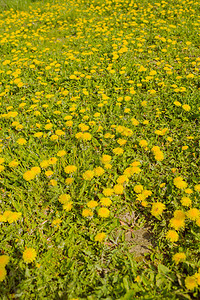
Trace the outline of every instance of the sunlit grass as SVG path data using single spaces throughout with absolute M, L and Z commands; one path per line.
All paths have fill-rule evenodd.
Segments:
M 2 231 L 0 243 L 0 292 L 3 299 L 164 299 L 199 299 L 200 272 L 199 249 L 200 208 L 199 201 L 200 186 L 199 171 L 199 119 L 200 115 L 199 92 L 199 33 L 198 2 L 192 1 L 167 2 L 141 1 L 39 1 L 0 1 L 0 51 L 1 57 L 0 82 L 0 226 Z

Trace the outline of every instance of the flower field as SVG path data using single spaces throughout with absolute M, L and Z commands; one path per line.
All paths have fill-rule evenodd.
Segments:
M 0 230 L 0 299 L 66 299 L 73 300 L 120 299 L 124 300 L 141 299 L 200 299 L 200 92 L 199 77 L 200 63 L 199 14 L 200 2 L 195 0 L 164 1 L 142 0 L 46 0 L 40 1 L 0 0 Z

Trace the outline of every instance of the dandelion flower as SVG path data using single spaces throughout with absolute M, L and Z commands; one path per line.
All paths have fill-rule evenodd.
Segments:
M 185 196 L 181 198 L 181 203 L 182 205 L 187 207 L 192 205 L 192 202 L 190 198 L 189 197 L 185 197 Z
M 185 104 L 181 106 L 183 107 L 182 108 L 186 111 L 190 111 L 191 109 L 191 107 L 189 105 Z
M 173 255 L 172 259 L 176 264 L 180 264 L 179 263 L 184 261 L 186 258 L 186 257 L 185 253 L 175 253 L 177 254 Z
M 23 138 L 19 138 L 17 141 L 18 144 L 21 145 L 25 145 L 27 143 L 25 139 Z
M 196 221 L 196 224 L 199 228 L 200 226 L 200 219 L 199 217 Z
M 129 180 L 127 176 L 126 175 L 122 175 L 118 177 L 117 182 L 119 184 L 123 184 L 124 182 L 128 182 Z
M 101 242 L 106 238 L 106 234 L 103 232 L 98 233 L 95 237 L 95 241 L 100 242 Z
M 174 178 L 174 182 L 173 180 L 175 186 L 180 189 L 185 189 L 187 186 L 187 182 L 185 182 L 181 176 Z
M 97 167 L 93 170 L 95 175 L 95 176 L 99 177 L 97 176 L 102 176 L 105 172 L 105 170 L 101 167 Z
M 8 255 L 1 255 L 0 258 L 0 268 L 4 268 L 8 263 L 10 259 Z
M 103 207 L 98 210 L 98 214 L 100 217 L 105 218 L 109 217 L 110 213 L 110 211 L 105 207 Z
M 68 212 L 72 209 L 73 203 L 74 202 L 70 201 L 65 203 L 64 202 L 63 209 Z
M 192 290 L 198 286 L 197 283 L 195 276 L 187 276 L 185 280 L 185 285 L 187 289 Z
M 75 165 L 69 165 L 64 168 L 65 173 L 69 174 L 72 173 L 76 172 L 77 168 Z
M 87 206 L 92 209 L 93 208 L 95 208 L 98 204 L 98 202 L 93 200 L 89 201 L 89 203 L 88 201 Z
M 5 160 L 4 158 L 0 157 L 0 164 L 3 164 Z
M 123 186 L 123 185 L 118 184 L 116 185 L 115 185 L 113 189 L 115 194 L 120 195 L 118 194 L 123 194 L 124 189 Z
M 192 208 L 188 211 L 187 212 L 187 217 L 190 219 L 194 221 L 200 218 L 200 210 L 199 210 L 196 208 Z
M 194 186 L 195 191 L 200 192 L 200 184 L 198 184 Z
M 88 181 L 92 180 L 95 174 L 94 171 L 90 170 L 88 170 L 83 173 L 83 178 L 84 180 L 88 180 Z
M 107 188 L 103 189 L 103 191 L 104 196 L 107 196 L 105 197 L 109 196 L 108 197 L 114 195 L 113 194 L 114 192 L 114 190 L 110 188 Z
M 112 204 L 112 200 L 110 198 L 106 197 L 102 197 L 100 200 L 101 204 L 104 206 L 108 206 L 108 207 Z
M 116 148 L 112 150 L 115 155 L 122 155 L 124 151 L 123 149 L 118 147 L 119 148 Z
M 65 204 L 71 200 L 71 196 L 68 194 L 63 194 L 59 196 L 59 201 L 61 204 Z
M 0 267 L 0 282 L 4 280 L 7 274 L 6 270 L 3 266 L 1 269 Z
M 170 226 L 176 230 L 178 230 L 185 227 L 185 223 L 184 219 L 179 219 L 174 217 L 174 219 L 173 217 L 170 221 Z
M 140 146 L 145 148 L 146 147 L 148 146 L 148 142 L 145 140 L 140 140 L 139 143 Z
M 181 220 L 185 220 L 185 212 L 181 210 L 175 210 L 174 213 L 174 217 L 177 219 Z
M 151 214 L 156 217 L 157 217 L 162 214 L 163 210 L 166 208 L 165 204 L 164 204 L 160 202 L 157 202 L 152 204 Z
M 143 190 L 143 186 L 141 185 L 137 185 L 134 187 L 134 191 L 137 193 L 141 193 Z
M 27 181 L 29 181 L 33 179 L 34 179 L 36 174 L 33 172 L 29 170 L 30 171 L 28 171 L 23 174 L 23 178 Z
M 66 155 L 66 151 L 65 150 L 62 150 L 58 151 L 57 155 L 58 157 L 62 157 Z
M 65 181 L 66 185 L 69 185 L 73 183 L 74 179 L 70 177 L 68 178 L 66 178 Z
M 166 237 L 169 241 L 174 242 L 178 241 L 179 237 L 178 233 L 174 230 L 169 230 L 166 235 Z
M 101 159 L 102 163 L 107 164 L 109 164 L 111 160 L 111 156 L 109 155 L 103 155 Z
M 92 217 L 93 215 L 93 211 L 90 209 L 86 209 L 88 208 L 84 209 L 83 208 L 82 215 L 84 217 Z
M 90 133 L 86 132 L 85 131 L 82 135 L 82 139 L 85 141 L 88 141 L 92 139 L 92 135 Z
M 34 261 L 36 257 L 36 250 L 33 248 L 27 248 L 23 253 L 23 258 L 25 263 L 30 263 Z

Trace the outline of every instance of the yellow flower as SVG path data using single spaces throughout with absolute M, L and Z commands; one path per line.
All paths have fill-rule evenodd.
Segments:
M 100 176 L 104 174 L 105 172 L 105 170 L 101 167 L 97 167 L 93 170 L 95 175 L 96 176 Z
M 143 190 L 143 186 L 141 185 L 137 185 L 134 187 L 134 191 L 137 193 L 141 193 Z
M 92 135 L 90 133 L 86 132 L 85 131 L 82 135 L 82 139 L 86 141 L 88 141 L 92 139 Z
M 200 184 L 198 184 L 194 186 L 195 191 L 200 192 Z
M 32 172 L 36 175 L 41 173 L 41 171 L 40 167 L 32 167 L 30 171 L 31 172 Z
M 51 135 L 50 139 L 51 141 L 55 141 L 58 140 L 58 135 Z
M 162 151 L 157 151 L 155 154 L 155 158 L 157 161 L 161 161 L 164 160 L 164 155 Z
M 2 267 L 1 269 L 0 267 L 0 282 L 4 280 L 7 274 L 6 269 Z
M 182 197 L 181 202 L 182 205 L 187 207 L 190 206 L 191 206 L 192 202 L 190 198 L 188 197 L 184 197 L 186 196 Z
M 117 182 L 119 184 L 123 184 L 124 182 L 128 182 L 129 180 L 127 176 L 126 175 L 122 175 L 118 177 Z
M 180 264 L 179 263 L 184 261 L 186 258 L 186 257 L 185 253 L 175 253 L 177 254 L 173 255 L 172 259 L 176 264 Z
M 123 186 L 123 185 L 118 184 L 116 185 L 115 185 L 113 189 L 114 189 L 114 193 L 118 195 L 123 194 L 124 189 Z
M 155 156 L 156 154 L 156 153 L 161 151 L 159 146 L 153 146 L 151 150 L 154 154 Z
M 82 215 L 84 217 L 92 217 L 93 215 L 93 213 L 91 209 L 86 209 L 88 208 L 84 209 L 83 208 Z
M 110 188 L 107 188 L 103 189 L 103 191 L 104 196 L 107 196 L 105 197 L 109 196 L 108 197 L 114 195 L 113 194 L 114 192 L 114 190 Z
M 71 200 L 71 196 L 68 194 L 63 194 L 59 196 L 59 202 L 63 204 L 65 204 Z
M 98 202 L 93 200 L 89 201 L 89 203 L 88 201 L 87 206 L 92 209 L 93 208 L 95 208 L 98 204 Z
M 95 241 L 100 242 L 101 242 L 106 238 L 106 234 L 103 232 L 99 233 L 95 236 Z
M 62 220 L 60 219 L 54 219 L 52 222 L 52 226 L 54 226 L 59 227 L 59 226 L 62 222 Z
M 157 202 L 152 204 L 151 214 L 156 217 L 162 214 L 163 210 L 167 208 L 165 206 L 164 204 L 160 202 Z
M 139 121 L 134 118 L 132 118 L 131 121 L 134 126 L 137 126 L 139 123 Z
M 177 106 L 182 106 L 182 105 L 179 101 L 175 101 L 174 104 Z
M 185 212 L 181 210 L 175 210 L 174 213 L 174 217 L 177 219 L 181 220 L 185 220 Z
M 56 157 L 52 157 L 48 160 L 49 164 L 50 165 L 56 164 L 56 163 L 58 159 Z
M 42 132 L 38 132 L 34 134 L 34 138 L 35 137 L 39 138 L 42 137 L 43 133 Z
M 110 211 L 105 207 L 103 207 L 98 210 L 98 214 L 100 217 L 105 218 L 109 217 L 110 213 Z
M 30 263 L 34 261 L 36 257 L 36 250 L 33 248 L 27 248 L 23 253 L 23 258 L 25 263 Z
M 111 160 L 111 156 L 109 155 L 103 155 L 101 159 L 102 163 L 107 164 L 109 164 Z
M 74 179 L 69 177 L 68 179 L 67 177 L 65 181 L 66 185 L 69 185 L 73 183 Z
M 50 170 L 49 170 L 45 172 L 45 175 L 48 177 L 52 176 L 54 172 Z
M 5 160 L 5 159 L 0 157 L 0 164 L 3 164 Z
M 174 219 L 173 217 L 170 221 L 170 226 L 174 228 L 176 230 L 178 230 L 185 227 L 185 223 L 184 219 L 179 219 L 174 217 Z
M 0 165 L 0 172 L 2 172 L 5 168 L 3 165 Z
M 122 155 L 124 151 L 122 148 L 116 148 L 112 150 L 114 154 L 118 155 Z
M 73 203 L 72 201 L 69 201 L 65 203 L 64 202 L 63 209 L 68 212 L 69 211 L 72 209 Z
M 200 226 L 200 219 L 199 217 L 196 221 L 196 224 L 199 228 Z
M 185 189 L 187 186 L 187 182 L 185 182 L 181 176 L 174 178 L 174 182 L 173 180 L 175 186 L 180 189 Z
M 140 140 L 139 145 L 142 147 L 147 147 L 148 146 L 148 142 L 145 140 Z
M 192 220 L 195 221 L 199 219 L 200 217 L 200 210 L 199 210 L 196 208 L 192 208 L 188 211 L 187 212 L 187 217 Z
M 182 150 L 187 150 L 188 148 L 188 146 L 182 146 Z
M 185 193 L 190 194 L 194 193 L 193 192 L 193 190 L 189 188 L 187 188 L 186 190 L 185 188 Z
M 187 289 L 192 290 L 198 286 L 197 283 L 195 276 L 187 276 L 185 280 L 185 285 Z
M 106 164 L 104 165 L 105 169 L 107 169 L 108 170 L 112 168 L 112 165 L 110 164 Z
M 53 179 L 51 179 L 49 183 L 49 185 L 56 186 L 57 186 L 57 181 Z
M 59 152 L 58 150 L 57 156 L 60 157 L 65 156 L 66 155 L 66 151 L 64 150 L 60 150 Z
M 90 170 L 88 170 L 84 172 L 83 175 L 83 179 L 86 180 L 92 180 L 95 174 L 94 175 L 94 171 Z
M 10 259 L 8 255 L 1 255 L 0 258 L 0 268 L 4 268 L 8 263 Z
M 191 109 L 191 107 L 189 105 L 185 104 L 181 106 L 183 107 L 182 108 L 186 111 L 190 111 Z
M 14 160 L 9 163 L 9 167 L 12 168 L 17 167 L 19 163 L 15 160 Z
M 7 220 L 10 224 L 17 221 L 21 216 L 22 215 L 21 212 L 11 212 L 7 218 Z
M 100 199 L 101 205 L 106 206 L 110 206 L 112 203 L 111 199 L 107 197 L 103 197 Z
M 49 160 L 45 160 L 40 163 L 41 168 L 47 168 L 49 165 Z
M 21 145 L 25 145 L 27 143 L 25 139 L 23 138 L 19 138 L 17 141 L 18 144 Z
M 166 235 L 166 237 L 169 241 L 174 242 L 178 241 L 179 237 L 177 232 L 174 230 L 169 230 Z
M 77 168 L 75 165 L 68 165 L 68 166 L 64 168 L 65 173 L 69 174 L 72 173 L 76 172 Z
M 35 173 L 31 171 L 28 171 L 23 174 L 23 178 L 27 181 L 29 181 L 33 179 L 34 179 L 36 174 Z

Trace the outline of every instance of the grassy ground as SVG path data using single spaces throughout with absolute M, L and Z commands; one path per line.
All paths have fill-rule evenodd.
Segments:
M 155 1 L 108 0 L 40 1 L 0 0 L 0 169 L 0 289 L 1 299 L 125 299 L 200 299 L 200 264 L 199 257 L 200 229 L 199 126 L 200 109 L 199 98 L 199 1 Z

